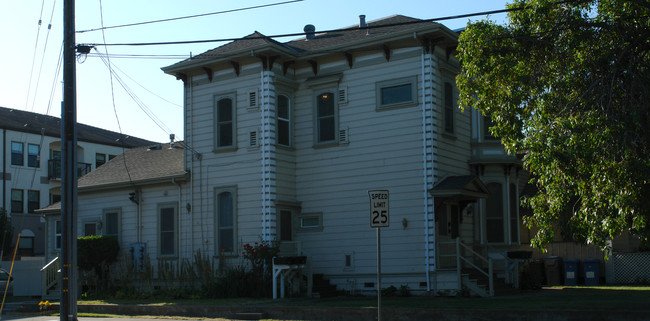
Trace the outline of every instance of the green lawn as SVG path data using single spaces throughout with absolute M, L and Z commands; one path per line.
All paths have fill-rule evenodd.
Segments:
M 382 298 L 382 306 L 387 307 L 449 309 L 457 309 L 472 308 L 476 309 L 541 310 L 553 309 L 560 310 L 570 309 L 607 310 L 615 309 L 634 310 L 650 310 L 650 286 L 601 286 L 595 287 L 573 286 L 564 286 L 541 289 L 537 291 L 525 291 L 518 295 L 483 298 L 443 297 L 428 297 L 418 296 L 402 298 L 398 297 L 388 297 Z M 377 301 L 375 297 L 339 297 L 328 299 L 314 299 L 296 298 L 279 300 L 265 299 L 249 299 L 245 298 L 231 299 L 199 300 L 149 300 L 136 302 L 129 300 L 80 301 L 79 304 L 140 304 L 163 305 L 196 305 L 231 306 L 272 306 L 276 305 L 287 306 L 316 306 L 349 307 L 376 307 Z

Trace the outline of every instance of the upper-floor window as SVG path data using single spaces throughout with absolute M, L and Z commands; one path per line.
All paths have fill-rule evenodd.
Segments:
M 36 190 L 29 190 L 28 193 L 28 213 L 35 213 L 35 209 L 36 210 L 40 208 L 40 191 Z
M 30 167 L 39 168 L 40 166 L 40 146 L 35 144 L 28 144 L 28 166 Z
M 331 91 L 319 94 L 316 98 L 316 139 L 316 144 L 336 142 L 338 124 L 337 123 L 337 114 L 335 96 Z
M 236 216 L 235 203 L 236 205 L 235 196 L 235 192 L 231 187 L 226 189 L 220 189 L 215 191 L 216 199 L 216 235 L 217 239 L 216 241 L 219 253 L 224 253 L 231 254 L 236 253 L 235 243 L 236 241 L 235 228 Z
M 509 190 L 510 196 L 509 194 L 510 218 L 510 243 L 519 243 L 519 221 L 518 216 L 519 200 L 518 196 L 517 185 L 511 183 Z
M 490 130 L 491 127 L 495 125 L 490 116 L 491 115 L 485 115 L 481 118 L 483 118 L 483 138 L 486 140 L 493 140 L 498 138 L 492 134 Z
M 227 95 L 229 96 L 221 96 L 215 97 L 215 149 L 231 148 L 235 147 L 236 130 L 235 115 L 235 102 L 233 96 Z
M 277 100 L 277 144 L 285 146 L 291 146 L 291 118 L 290 101 L 288 97 L 284 95 L 278 95 Z
M 486 186 L 488 190 L 488 196 L 486 200 L 486 234 L 488 243 L 503 243 L 505 240 L 503 196 L 502 184 L 498 183 L 488 183 Z
M 408 77 L 378 82 L 376 83 L 377 99 L 377 109 L 403 107 L 417 105 L 417 91 L 416 87 L 417 81 L 417 77 Z
M 445 82 L 444 85 L 444 128 L 445 132 L 450 133 L 454 133 L 454 94 L 453 87 L 450 82 Z
M 24 147 L 23 143 L 19 142 L 12 142 L 11 145 L 11 165 L 22 166 L 24 165 Z
M 158 210 L 159 218 L 159 254 L 162 256 L 172 256 L 176 255 L 176 214 L 177 216 L 176 205 L 161 205 Z
M 106 154 L 98 153 L 96 153 L 95 168 L 99 168 L 102 165 L 106 163 Z
M 11 192 L 11 212 L 14 213 L 22 213 L 24 209 L 24 191 L 20 189 L 12 189 Z

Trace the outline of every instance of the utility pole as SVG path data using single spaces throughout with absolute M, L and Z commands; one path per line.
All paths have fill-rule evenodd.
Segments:
M 63 79 L 64 83 L 63 92 L 63 100 L 61 116 L 62 180 L 61 186 L 62 244 L 62 265 L 60 317 L 60 321 L 77 321 L 77 308 L 76 241 L 77 181 L 77 173 L 76 169 L 77 159 L 76 104 L 76 67 L 75 12 L 75 0 L 64 0 L 64 18 Z

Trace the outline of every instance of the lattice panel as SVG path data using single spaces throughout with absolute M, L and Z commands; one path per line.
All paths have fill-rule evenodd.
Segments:
M 650 253 L 616 253 L 612 254 L 614 278 L 614 283 L 633 284 L 650 283 Z

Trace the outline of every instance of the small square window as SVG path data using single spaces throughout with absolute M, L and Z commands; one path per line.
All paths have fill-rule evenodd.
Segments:
M 417 105 L 418 101 L 417 96 L 417 76 L 408 77 L 378 82 L 376 83 L 377 105 L 377 110 L 413 106 Z
M 323 223 L 322 213 L 304 213 L 299 215 L 299 231 L 321 231 L 323 228 Z

